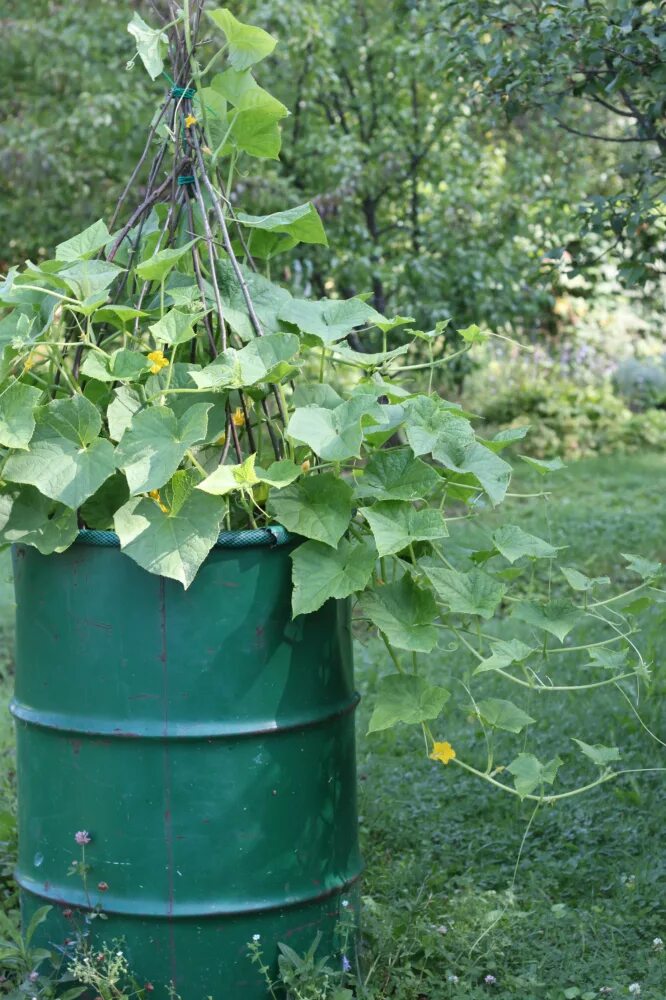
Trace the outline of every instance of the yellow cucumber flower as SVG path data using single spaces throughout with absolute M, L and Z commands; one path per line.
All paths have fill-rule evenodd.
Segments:
M 448 741 L 440 742 L 434 741 L 433 749 L 429 756 L 430 759 L 441 761 L 443 764 L 447 765 L 451 760 L 456 758 L 456 752 Z
M 147 358 L 151 363 L 151 374 L 158 374 L 161 369 L 169 365 L 169 361 L 159 349 L 148 354 Z

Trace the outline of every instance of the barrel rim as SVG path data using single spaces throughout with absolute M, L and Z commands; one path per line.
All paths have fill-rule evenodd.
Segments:
M 219 534 L 214 548 L 278 547 L 293 543 L 298 538 L 280 524 L 273 524 L 262 528 L 224 531 Z M 114 530 L 80 529 L 74 544 L 116 548 L 120 548 L 120 538 Z

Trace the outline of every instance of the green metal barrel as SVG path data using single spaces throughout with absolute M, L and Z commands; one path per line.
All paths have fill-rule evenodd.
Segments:
M 294 544 L 283 532 L 223 535 L 190 588 L 146 573 L 120 552 L 112 533 L 82 532 L 78 543 L 61 555 L 45 557 L 25 545 L 14 548 L 17 613 L 15 718 L 18 726 L 19 858 L 17 873 L 25 919 L 40 905 L 53 904 L 40 940 L 56 948 L 83 932 L 91 942 L 119 942 L 139 983 L 151 982 L 160 998 L 171 981 L 185 1000 L 266 1000 L 266 985 L 248 957 L 248 943 L 258 934 L 265 959 L 274 962 L 280 940 L 303 952 L 321 931 L 323 949 L 333 952 L 343 904 L 352 899 L 361 864 L 357 841 L 353 685 L 349 609 L 345 602 L 329 602 L 318 613 L 290 620 L 290 552 Z M 84 850 L 88 873 L 67 875 L 83 853 L 74 836 L 88 830 L 91 840 Z M 97 908 L 107 919 L 89 919 Z

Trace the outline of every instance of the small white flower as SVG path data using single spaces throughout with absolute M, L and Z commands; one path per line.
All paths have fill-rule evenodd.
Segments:
M 448 934 L 448 930 L 447 926 L 442 924 L 442 925 L 437 926 L 436 930 L 439 934 L 444 935 Z
M 664 947 L 664 943 L 661 937 L 655 937 L 652 943 L 655 950 L 661 951 Z
M 631 994 L 638 997 L 641 993 L 641 988 L 639 983 L 636 982 L 629 985 L 628 989 Z
M 346 900 L 342 900 L 342 904 L 341 904 L 343 908 L 348 908 L 349 906 L 349 901 L 345 899 Z
M 123 955 L 122 951 L 118 951 L 116 954 L 117 957 L 123 957 Z
M 256 933 L 254 935 L 253 933 L 252 939 L 254 942 L 258 942 L 260 939 L 260 934 Z
M 451 974 L 447 976 L 447 981 L 453 984 L 457 984 L 459 980 L 458 976 L 454 974 Z

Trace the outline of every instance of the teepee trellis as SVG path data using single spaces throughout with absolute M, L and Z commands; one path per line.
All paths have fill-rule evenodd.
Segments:
M 172 73 L 162 73 L 169 82 L 169 92 L 159 108 L 151 125 L 143 152 L 124 189 L 112 219 L 114 224 L 134 188 L 161 126 L 166 123 L 168 130 L 153 158 L 142 199 L 119 231 L 106 255 L 106 260 L 113 261 L 125 240 L 138 245 L 149 213 L 159 204 L 167 205 L 167 212 L 155 250 L 169 249 L 177 238 L 184 213 L 187 221 L 186 233 L 192 242 L 190 250 L 194 275 L 203 301 L 208 306 L 201 320 L 211 361 L 233 341 L 233 333 L 227 326 L 217 270 L 222 255 L 229 262 L 242 293 L 254 335 L 263 338 L 264 332 L 244 272 L 233 245 L 229 226 L 235 227 L 246 267 L 257 270 L 216 163 L 210 164 L 212 152 L 206 143 L 203 127 L 206 116 L 205 104 L 198 99 L 196 83 L 197 73 L 195 56 L 203 9 L 203 0 L 193 0 L 183 19 L 170 3 L 169 52 Z M 256 437 L 263 429 L 253 423 L 251 409 L 245 394 L 240 390 L 238 396 L 242 419 L 235 421 L 229 403 L 226 435 L 220 456 L 221 465 L 225 462 L 232 446 L 238 463 L 243 461 L 244 453 L 239 424 L 250 454 L 256 451 Z M 285 452 L 280 429 L 286 427 L 286 409 L 279 387 L 272 385 L 270 392 L 271 403 L 265 398 L 261 400 L 262 422 L 276 459 L 283 458 Z M 138 291 L 136 303 L 139 310 L 151 288 L 151 282 L 146 280 Z M 206 259 L 201 256 L 199 238 L 206 247 Z M 164 19 L 156 3 L 152 5 L 155 12 Z M 167 177 L 162 177 L 170 157 Z M 76 366 L 80 363 L 81 349 L 78 350 Z M 210 295 L 205 286 L 205 278 L 209 281 Z M 139 327 L 138 317 L 135 321 L 135 335 Z M 125 290 L 121 282 L 118 293 Z

